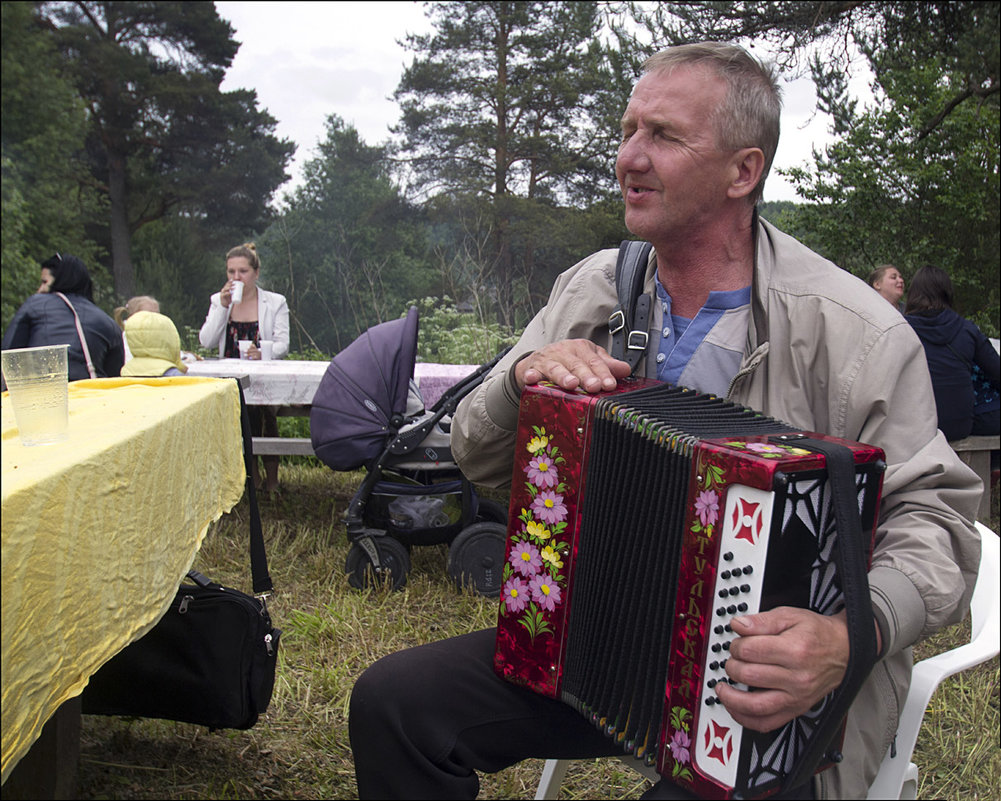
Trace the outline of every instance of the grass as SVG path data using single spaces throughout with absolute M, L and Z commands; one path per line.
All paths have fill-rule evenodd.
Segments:
M 408 584 L 401 592 L 350 589 L 342 572 L 348 545 L 340 517 L 361 476 L 303 464 L 282 464 L 282 493 L 261 503 L 270 570 L 277 592 L 270 605 L 276 625 L 283 630 L 275 689 L 270 709 L 250 731 L 215 731 L 175 722 L 90 716 L 83 717 L 79 786 L 79 798 L 182 799 L 348 799 L 357 797 L 347 730 L 348 699 L 355 678 L 376 658 L 396 650 L 494 624 L 497 602 L 457 591 L 447 577 L 445 546 L 415 547 Z M 1001 786 L 1001 751 L 999 747 L 999 667 L 997 657 L 992 662 L 946 681 L 931 700 L 914 757 L 920 769 L 919 798 L 998 799 Z M 212 527 L 195 567 L 216 581 L 250 591 L 246 501 Z M 560 798 L 637 798 L 648 784 L 616 759 L 576 762 L 564 783 Z M 482 780 L 481 799 L 531 798 L 543 764 L 534 759 Z M 962 623 L 917 646 L 917 659 L 954 646 L 969 634 Z M 996 492 L 991 528 L 998 529 Z

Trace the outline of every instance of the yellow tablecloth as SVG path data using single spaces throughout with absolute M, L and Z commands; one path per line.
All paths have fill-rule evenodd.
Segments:
M 69 437 L 63 442 L 27 448 L 20 443 L 8 394 L 2 393 L 2 742 L 2 781 L 38 737 L 45 722 L 64 701 L 80 693 L 93 673 L 124 646 L 146 633 L 167 610 L 178 584 L 191 565 L 210 524 L 241 499 L 245 480 L 237 385 L 231 380 L 180 377 L 167 379 L 101 379 L 72 382 L 69 388 Z

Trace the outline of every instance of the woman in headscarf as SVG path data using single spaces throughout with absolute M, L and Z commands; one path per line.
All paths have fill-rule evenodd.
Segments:
M 124 348 L 121 330 L 110 316 L 93 303 L 93 289 L 89 273 L 81 260 L 69 254 L 57 254 L 41 264 L 41 283 L 38 292 L 21 305 L 4 334 L 1 346 L 3 350 L 61 344 L 68 344 L 68 372 L 70 381 L 96 377 L 119 376 L 124 360 Z

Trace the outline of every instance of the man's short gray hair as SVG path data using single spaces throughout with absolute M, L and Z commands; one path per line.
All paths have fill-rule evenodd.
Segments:
M 772 64 L 760 61 L 738 46 L 716 42 L 704 42 L 671 47 L 656 53 L 643 63 L 643 73 L 668 71 L 683 65 L 702 65 L 727 82 L 727 92 L 723 104 L 713 112 L 712 121 L 716 131 L 717 145 L 722 150 L 736 150 L 747 147 L 759 147 L 764 154 L 764 167 L 761 179 L 749 199 L 756 203 L 762 196 L 765 180 L 770 170 L 777 148 L 780 130 L 781 98 L 777 69 Z

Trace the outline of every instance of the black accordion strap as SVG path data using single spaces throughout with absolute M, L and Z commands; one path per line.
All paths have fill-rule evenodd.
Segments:
M 806 783 L 824 758 L 852 703 L 875 663 L 877 655 L 875 628 L 867 577 L 868 560 L 856 493 L 854 456 L 849 448 L 832 442 L 807 438 L 795 440 L 795 445 L 823 454 L 826 460 L 831 503 L 837 530 L 836 548 L 838 569 L 844 598 L 850 647 L 849 659 L 844 678 L 838 689 L 834 691 L 825 715 L 825 724 L 816 728 L 786 782 L 785 787 L 796 787 Z

